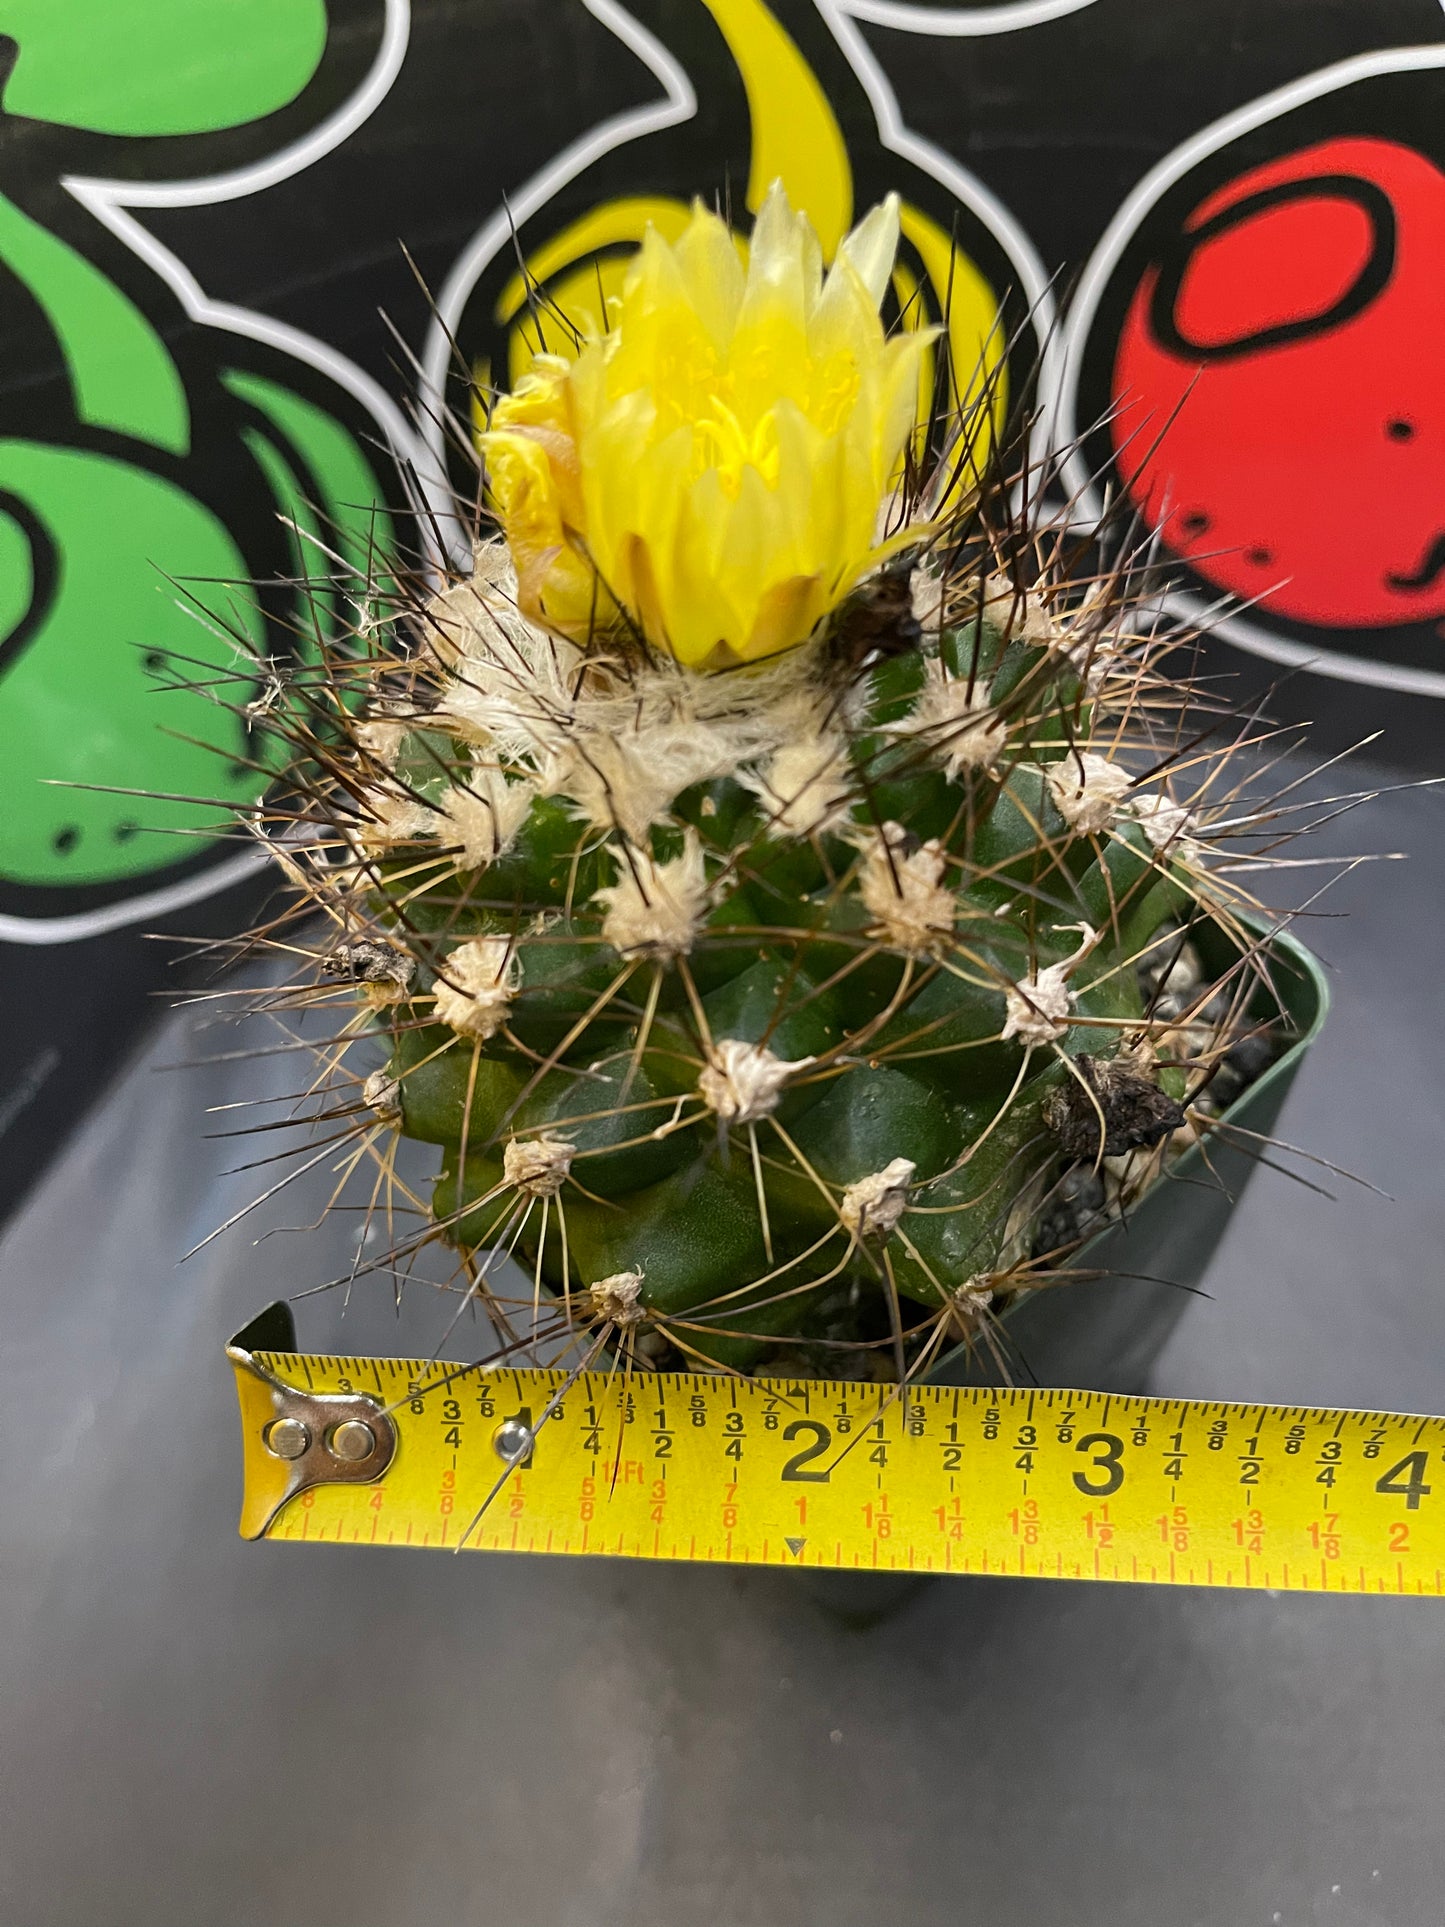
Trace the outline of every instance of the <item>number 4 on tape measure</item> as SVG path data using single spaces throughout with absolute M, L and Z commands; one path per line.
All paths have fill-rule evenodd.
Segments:
M 273 1305 L 229 1346 L 241 1404 L 245 1481 L 240 1531 L 249 1538 L 918 1572 L 985 1574 L 1376 1594 L 1445 1595 L 1445 1420 L 1431 1417 L 1113 1395 L 1090 1391 L 738 1379 L 717 1374 L 589 1372 L 322 1356 L 297 1352 L 290 1310 Z

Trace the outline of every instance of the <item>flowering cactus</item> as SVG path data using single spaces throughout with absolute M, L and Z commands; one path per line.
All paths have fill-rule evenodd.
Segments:
M 766 1351 L 848 1328 L 897 1366 L 949 1332 L 984 1333 L 996 1296 L 1051 1276 L 1068 1251 L 1037 1248 L 1054 1185 L 1070 1164 L 1110 1161 L 1137 1183 L 1156 1171 L 1209 1064 L 1146 999 L 1147 966 L 1193 906 L 1229 918 L 1203 857 L 1207 823 L 1171 796 L 1142 728 L 1157 688 L 1153 643 L 1132 636 L 1114 584 L 1070 585 L 1047 544 L 1008 535 L 1002 485 L 964 472 L 969 435 L 956 424 L 932 486 L 914 484 L 920 333 L 888 336 L 879 317 L 898 231 L 891 204 L 867 216 L 824 278 L 812 230 L 775 190 L 743 252 L 719 219 L 700 210 L 675 248 L 650 234 L 612 311 L 585 330 L 573 359 L 543 353 L 481 437 L 502 536 L 478 544 L 471 573 L 421 603 L 365 667 L 363 706 L 336 671 L 330 743 L 303 788 L 310 836 L 283 849 L 306 902 L 331 918 L 319 960 L 324 995 L 360 1005 L 347 1037 L 388 1060 L 364 1078 L 340 1063 L 369 1145 L 395 1131 L 442 1147 L 428 1231 L 460 1247 L 469 1291 L 492 1292 L 497 1253 L 519 1258 L 569 1323 L 610 1332 L 638 1356 L 752 1368 Z

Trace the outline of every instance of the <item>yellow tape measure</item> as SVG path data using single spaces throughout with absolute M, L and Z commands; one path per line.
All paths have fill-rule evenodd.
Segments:
M 753 1380 L 683 1373 L 588 1372 L 569 1385 L 566 1371 L 308 1355 L 289 1350 L 290 1315 L 276 1306 L 232 1342 L 244 1432 L 243 1535 L 278 1540 L 947 1574 L 959 1573 L 1395 1595 L 1445 1593 L 1445 1418 L 1160 1398 L 1055 1389 L 897 1388 L 813 1380 Z

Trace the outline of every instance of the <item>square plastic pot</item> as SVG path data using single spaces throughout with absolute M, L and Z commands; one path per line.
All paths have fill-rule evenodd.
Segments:
M 1285 1016 L 1295 1036 L 1289 1046 L 1223 1115 L 1219 1123 L 1237 1128 L 1210 1134 L 1207 1164 L 1200 1148 L 1190 1149 L 1134 1206 L 1126 1220 L 1116 1221 L 1088 1240 L 1069 1267 L 1094 1276 L 1021 1295 L 1002 1316 L 1015 1382 L 1126 1393 L 1143 1391 L 1149 1369 L 1203 1278 L 1236 1204 L 1255 1169 L 1260 1139 L 1270 1134 L 1307 1050 L 1322 1027 L 1329 1005 L 1329 989 L 1318 960 L 1293 937 L 1252 922 L 1254 933 L 1266 937 L 1273 994 L 1260 990 L 1251 1017 Z M 887 1611 L 924 1581 L 906 1575 L 807 1572 L 797 1578 L 821 1603 L 844 1617 L 866 1622 Z M 999 1370 L 983 1348 L 959 1345 L 927 1375 L 928 1383 L 981 1386 L 1000 1384 Z M 1222 929 L 1208 924 L 1192 934 L 1208 981 L 1223 974 L 1240 953 Z

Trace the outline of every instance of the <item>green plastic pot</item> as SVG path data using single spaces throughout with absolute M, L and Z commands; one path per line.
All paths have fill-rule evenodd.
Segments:
M 1257 1135 L 1253 1139 L 1218 1130 L 1208 1140 L 1208 1164 L 1199 1148 L 1190 1150 L 1138 1201 L 1126 1220 L 1113 1223 L 1084 1244 L 1070 1267 L 1090 1277 L 1021 1295 L 1002 1316 L 1014 1382 L 1125 1393 L 1144 1391 L 1149 1369 L 1200 1284 L 1256 1163 L 1257 1140 L 1270 1134 L 1307 1051 L 1322 1027 L 1329 1007 L 1329 988 L 1318 960 L 1294 938 L 1254 919 L 1240 920 L 1267 943 L 1275 998 L 1261 992 L 1251 1016 L 1284 1015 L 1295 1034 L 1294 1041 L 1222 1116 L 1220 1122 Z M 877 1618 L 925 1581 L 909 1575 L 808 1572 L 799 1575 L 819 1602 L 846 1618 L 862 1622 Z M 998 1368 L 984 1348 L 959 1345 L 928 1374 L 930 1384 L 985 1386 L 1002 1383 Z M 1216 925 L 1192 933 L 1207 979 L 1224 974 L 1239 950 Z
M 1207 1164 L 1200 1148 L 1189 1150 L 1138 1202 L 1127 1218 L 1095 1234 L 1071 1262 L 1071 1269 L 1100 1276 L 1024 1295 L 1005 1313 L 1003 1322 L 1023 1376 L 1029 1383 L 1137 1393 L 1150 1366 L 1205 1273 L 1238 1199 L 1256 1167 L 1255 1140 L 1219 1131 L 1209 1139 Z M 1293 937 L 1281 932 L 1269 938 L 1270 971 L 1279 999 L 1261 999 L 1251 1014 L 1258 1020 L 1275 1013 L 1287 1017 L 1297 1037 L 1223 1115 L 1220 1122 L 1263 1137 L 1271 1132 L 1305 1054 L 1324 1023 L 1329 1003 L 1328 985 L 1318 960 Z M 994 1384 L 1000 1381 L 985 1356 L 962 1345 L 942 1359 L 929 1380 L 946 1384 Z M 1239 953 L 1219 928 L 1208 926 L 1193 935 L 1207 979 L 1221 975 Z

